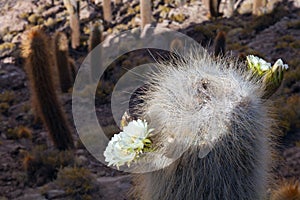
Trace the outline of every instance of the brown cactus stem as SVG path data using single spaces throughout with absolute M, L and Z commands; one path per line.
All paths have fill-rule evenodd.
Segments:
M 215 51 L 214 53 L 215 57 L 222 56 L 226 53 L 226 36 L 225 32 L 221 31 L 219 31 L 215 39 L 214 43 L 214 47 Z
M 68 50 L 68 42 L 67 38 L 65 34 L 60 32 L 57 32 L 54 37 L 54 47 L 55 51 L 56 65 L 58 70 L 60 86 L 61 90 L 63 93 L 67 93 L 72 86 L 72 80 L 71 76 L 69 59 Z
M 41 118 L 44 124 L 47 128 L 51 138 L 55 146 L 60 150 L 73 149 L 74 145 L 70 127 L 69 128 L 68 122 L 62 109 L 56 93 L 54 87 L 51 70 L 51 65 L 48 48 L 49 44 L 47 44 L 47 36 L 39 29 L 32 29 L 28 34 L 22 45 L 23 49 L 22 53 L 25 60 L 25 69 L 28 75 L 32 97 L 34 105 L 37 109 L 37 112 Z

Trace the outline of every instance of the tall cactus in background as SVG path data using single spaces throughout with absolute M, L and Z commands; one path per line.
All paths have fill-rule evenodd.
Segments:
M 75 64 L 75 61 L 71 58 L 69 56 L 68 63 L 69 63 L 71 72 L 72 80 L 73 84 L 75 81 L 77 72 Z
M 208 8 L 209 12 L 209 17 L 212 18 L 216 18 L 223 15 L 222 14 L 222 13 L 219 12 L 219 8 L 221 1 L 222 0 L 205 0 L 204 3 L 204 5 Z
M 80 46 L 80 27 L 79 14 L 80 8 L 79 1 L 77 0 L 63 0 L 65 6 L 70 16 L 70 20 L 71 36 L 71 44 L 73 49 L 75 49 Z
M 264 10 L 266 9 L 267 1 L 265 0 L 254 0 L 253 3 L 253 7 L 252 14 L 255 15 L 259 16 L 260 15 L 264 14 L 265 11 Z
M 142 98 L 144 103 L 140 105 L 144 113 L 141 118 L 149 119 L 149 126 L 154 129 L 153 141 L 164 154 L 158 159 L 152 161 L 155 166 L 164 166 L 168 158 L 179 158 L 169 166 L 159 170 L 138 175 L 134 175 L 135 186 L 132 191 L 134 198 L 146 200 L 172 200 L 176 199 L 203 200 L 214 200 L 219 199 L 228 200 L 237 199 L 260 200 L 265 199 L 271 152 L 269 137 L 273 121 L 268 100 L 262 100 L 263 92 L 260 80 L 250 79 L 252 72 L 240 71 L 235 69 L 245 69 L 234 62 L 230 62 L 227 58 L 215 60 L 208 55 L 205 50 L 200 50 L 183 59 L 179 59 L 175 65 L 163 63 L 156 67 L 160 70 L 149 79 L 150 89 Z
M 141 22 L 142 20 L 141 24 L 142 28 L 147 24 L 151 24 L 152 20 L 152 8 L 151 4 L 152 4 L 150 0 L 140 0 L 140 6 Z
M 116 0 L 114 1 L 115 5 L 122 4 L 122 0 Z
M 98 45 L 102 42 L 102 35 L 101 24 L 98 22 L 96 22 L 93 27 L 91 33 L 89 37 L 89 52 L 91 51 Z
M 112 15 L 111 4 L 111 0 L 103 0 L 103 10 L 104 20 L 107 22 L 111 22 L 112 20 Z
M 93 27 L 89 39 L 89 52 L 90 52 L 99 45 L 102 41 L 102 35 L 101 24 L 97 22 L 96 22 Z M 92 80 L 96 80 L 97 78 L 97 74 L 96 70 L 99 70 L 101 67 L 101 60 L 102 52 L 100 48 L 96 50 L 97 51 L 91 54 L 91 76 Z
M 221 56 L 225 55 L 226 51 L 226 35 L 224 31 L 219 31 L 215 39 L 214 43 L 215 53 L 214 51 L 215 57 L 220 56 Z
M 72 137 L 70 128 L 69 128 L 67 120 L 61 107 L 56 93 L 54 87 L 52 77 L 50 60 L 49 53 L 49 45 L 47 42 L 47 36 L 39 29 L 33 29 L 28 33 L 27 38 L 22 41 L 22 54 L 26 62 L 25 69 L 28 75 L 30 83 L 30 87 L 32 95 L 32 100 L 34 105 L 37 109 L 39 116 L 42 120 L 44 124 L 47 128 L 52 139 L 56 147 L 61 150 L 71 149 L 74 148 L 73 138 Z
M 234 8 L 235 0 L 228 0 L 227 7 L 227 16 L 230 17 L 234 14 Z
M 65 34 L 60 32 L 57 32 L 54 37 L 54 45 L 56 62 L 57 70 L 58 68 L 59 79 L 61 91 L 65 93 L 69 91 L 69 90 L 72 86 L 71 67 L 69 62 L 68 47 L 68 42 L 67 38 Z

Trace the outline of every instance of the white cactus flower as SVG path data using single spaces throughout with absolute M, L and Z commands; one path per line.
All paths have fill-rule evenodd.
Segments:
M 119 134 L 116 134 L 111 140 L 108 144 L 108 145 L 104 153 L 106 163 L 107 162 L 108 162 L 108 166 L 112 166 L 111 165 L 119 167 L 120 166 L 126 164 L 124 163 L 129 163 L 133 161 L 136 155 L 137 154 L 133 151 L 128 151 L 126 147 L 121 144 L 121 140 L 122 140 Z
M 137 120 L 136 120 L 129 122 L 127 126 L 125 126 L 123 132 L 130 137 L 144 139 L 147 137 L 152 130 L 148 130 L 148 125 L 146 121 L 143 121 L 139 119 Z
M 273 66 L 272 69 L 274 71 L 279 67 L 281 67 L 282 70 L 287 70 L 289 68 L 288 65 L 283 63 L 282 59 L 278 59 Z
M 271 69 L 271 63 L 269 63 L 263 59 L 253 55 L 249 55 L 248 57 L 247 55 L 247 59 L 249 66 L 249 67 L 257 72 L 259 73 L 257 74 L 262 74 L 266 71 L 267 71 Z
M 115 134 L 113 138 L 109 142 L 107 147 L 104 153 L 105 161 L 109 163 L 108 166 L 112 165 L 118 167 L 126 164 L 129 166 L 131 162 L 137 158 L 140 153 L 142 153 L 145 146 L 149 146 L 149 142 L 152 142 L 148 139 L 149 133 L 153 131 L 153 129 L 148 130 L 148 126 L 147 122 L 139 119 L 138 120 L 134 120 L 128 123 L 128 125 L 123 128 L 124 130 L 118 134 Z

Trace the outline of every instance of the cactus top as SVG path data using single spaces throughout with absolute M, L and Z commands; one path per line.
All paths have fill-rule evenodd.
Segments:
M 154 128 L 158 138 L 156 143 L 170 158 L 179 158 L 183 152 L 192 146 L 202 146 L 203 152 L 199 152 L 200 157 L 204 157 L 225 134 L 235 134 L 231 131 L 233 122 L 246 126 L 251 126 L 251 123 L 255 121 L 259 124 L 268 122 L 258 120 L 266 118 L 260 115 L 267 115 L 267 111 L 263 109 L 261 98 L 263 92 L 263 88 L 259 80 L 250 79 L 251 73 L 241 70 L 246 68 L 243 65 L 226 58 L 218 60 L 213 60 L 209 54 L 204 50 L 196 50 L 182 59 L 177 60 L 175 63 L 160 63 L 157 67 L 158 71 L 150 75 L 149 90 L 142 98 L 144 103 L 140 105 L 144 113 L 143 117 L 150 122 L 150 126 Z M 262 109 L 260 112 L 250 112 L 254 114 L 249 115 L 249 109 Z M 170 148 L 175 145 L 177 148 Z

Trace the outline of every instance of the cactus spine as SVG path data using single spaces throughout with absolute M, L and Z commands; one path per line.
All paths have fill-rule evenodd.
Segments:
M 111 4 L 111 0 L 103 0 L 103 11 L 104 19 L 105 21 L 110 23 L 112 20 L 112 15 Z
M 275 191 L 273 193 L 271 197 L 271 200 L 299 200 L 300 198 L 300 186 L 299 182 L 295 181 L 297 182 L 289 182 L 283 183 L 283 185 Z
M 300 198 L 300 183 L 297 181 L 291 181 L 287 182 L 283 182 L 279 188 L 273 192 L 271 196 L 271 200 L 299 200 Z
M 234 61 L 229 63 L 228 58 L 223 58 L 215 61 L 204 51 L 199 50 L 192 55 L 180 60 L 175 64 L 160 64 L 157 68 L 159 72 L 150 77 L 150 89 L 142 98 L 144 103 L 140 105 L 143 109 L 142 118 L 149 119 L 151 128 L 155 129 L 155 136 L 154 140 L 162 154 L 161 159 L 153 160 L 154 166 L 163 166 L 167 158 L 180 158 L 167 167 L 156 171 L 138 175 L 134 175 L 135 186 L 132 191 L 134 198 L 146 200 L 171 200 L 175 199 L 204 200 L 212 200 L 219 199 L 228 200 L 237 199 L 260 200 L 265 199 L 271 149 L 268 136 L 273 121 L 270 115 L 270 108 L 267 101 L 260 99 L 263 92 L 259 83 L 248 78 L 251 73 L 234 70 L 239 69 Z
M 221 31 L 219 31 L 215 39 L 214 43 L 215 53 L 214 51 L 215 57 L 222 56 L 225 54 L 226 51 L 225 47 L 226 49 L 226 36 L 225 32 Z
M 141 23 L 142 28 L 147 24 L 151 24 L 152 20 L 152 14 L 151 1 L 149 0 L 140 0 L 140 7 L 141 17 L 142 25 Z
M 31 89 L 32 96 L 34 107 L 36 107 L 37 111 L 43 122 L 46 126 L 53 141 L 55 146 L 60 150 L 70 149 L 74 147 L 73 139 L 71 133 L 67 120 L 61 107 L 57 96 L 54 88 L 53 81 L 51 75 L 51 67 L 48 48 L 47 39 L 46 35 L 39 29 L 33 29 L 28 33 L 27 38 L 23 41 L 22 45 L 23 49 L 22 54 L 26 61 L 25 68 L 29 78 Z
M 71 44 L 73 49 L 76 49 L 79 45 L 80 47 L 80 27 L 79 14 L 80 8 L 79 1 L 73 0 L 63 0 L 65 6 L 70 15 L 70 19 L 71 37 Z
M 70 71 L 70 67 L 68 51 L 68 41 L 66 35 L 63 33 L 57 32 L 54 37 L 54 45 L 55 51 L 56 65 L 58 69 L 59 75 L 59 79 L 61 91 L 65 93 L 72 87 L 72 80 Z

